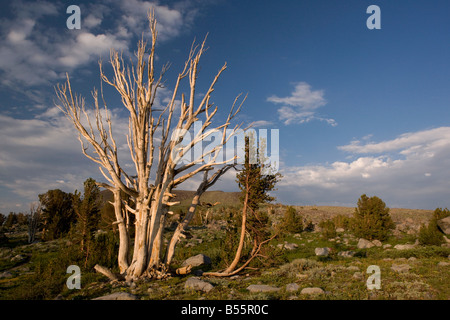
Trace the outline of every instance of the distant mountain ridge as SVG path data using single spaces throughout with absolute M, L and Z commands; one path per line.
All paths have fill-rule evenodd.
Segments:
M 240 204 L 240 200 L 239 200 L 241 193 L 239 192 L 212 191 L 211 191 L 206 191 L 201 198 L 201 203 L 209 203 L 213 204 L 220 201 L 220 204 L 227 206 L 236 206 Z M 180 206 L 185 206 L 189 205 L 191 201 L 195 194 L 195 191 L 179 190 L 171 190 L 176 196 L 172 201 L 181 201 Z M 103 199 L 104 203 L 112 200 L 112 193 L 108 190 L 102 190 L 101 192 Z

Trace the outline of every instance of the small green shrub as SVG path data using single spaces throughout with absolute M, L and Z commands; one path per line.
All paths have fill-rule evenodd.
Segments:
M 336 232 L 336 228 L 335 223 L 331 220 L 324 220 L 319 223 L 319 227 L 321 228 L 321 232 L 322 238 L 326 240 L 332 238 L 336 237 L 337 233 Z
M 448 217 L 449 215 L 450 217 L 450 209 L 449 211 L 446 207 L 445 209 L 440 208 L 436 208 L 433 214 L 433 218 L 431 219 L 438 220 Z
M 303 222 L 301 217 L 297 212 L 294 207 L 290 206 L 288 206 L 284 214 L 283 222 L 282 222 L 280 226 L 281 230 L 282 231 L 290 233 L 299 233 L 303 231 Z
M 432 219 L 429 221 L 428 225 L 424 224 L 421 227 L 419 231 L 419 237 L 418 239 L 420 244 L 425 245 L 436 245 L 438 246 L 444 243 L 444 239 L 443 234 L 439 229 L 437 223 L 438 220 L 446 217 L 450 215 L 450 213 L 448 209 L 441 210 L 443 209 L 438 208 L 434 211 Z
M 337 216 L 333 217 L 332 221 L 334 222 L 336 228 L 342 228 L 346 230 L 348 230 L 351 226 L 352 222 L 352 218 L 342 214 L 338 214 Z

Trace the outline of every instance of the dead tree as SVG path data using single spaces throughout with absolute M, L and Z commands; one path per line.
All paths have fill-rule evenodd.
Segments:
M 132 175 L 125 171 L 118 158 L 118 149 L 113 135 L 111 116 L 101 92 L 101 98 L 103 105 L 101 109 L 97 90 L 93 91 L 95 120 L 86 110 L 84 98 L 73 93 L 68 75 L 65 85 L 56 86 L 57 105 L 77 129 L 83 152 L 85 156 L 97 163 L 107 182 L 99 185 L 112 191 L 114 195 L 114 205 L 120 240 L 118 261 L 121 274 L 133 279 L 143 276 L 160 277 L 166 274 L 174 253 L 175 246 L 182 232 L 192 218 L 202 193 L 212 185 L 230 168 L 235 165 L 236 156 L 224 159 L 221 152 L 227 142 L 238 130 L 239 126 L 230 127 L 231 121 L 240 110 L 245 98 L 236 97 L 224 122 L 213 126 L 213 119 L 219 109 L 210 100 L 216 84 L 226 65 L 220 68 L 200 102 L 195 103 L 199 61 L 205 50 L 205 41 L 199 45 L 193 44 L 182 71 L 178 74 L 170 100 L 162 111 L 155 104 L 155 99 L 168 66 L 164 66 L 158 77 L 155 76 L 155 46 L 157 37 L 156 20 L 153 11 L 149 15 L 149 24 L 152 36 L 150 50 L 146 51 L 146 44 L 143 40 L 139 41 L 136 54 L 137 62 L 127 66 L 122 57 L 117 51 L 111 49 L 110 60 L 114 75 L 111 79 L 106 76 L 100 63 L 100 75 L 103 82 L 110 85 L 120 94 L 123 105 L 129 114 L 127 142 L 135 170 Z M 164 226 L 167 215 L 171 214 L 170 207 L 176 204 L 172 190 L 185 181 L 203 172 L 203 180 L 197 190 L 188 213 L 178 227 L 165 251 L 163 247 Z M 211 134 L 220 134 L 220 140 L 214 147 L 194 155 L 194 159 L 187 163 L 180 161 Z M 126 219 L 129 214 L 135 214 L 135 228 L 134 249 L 130 248 L 131 243 Z M 203 120 L 200 129 L 186 145 L 181 144 L 185 135 L 199 119 Z M 132 208 L 120 198 L 121 191 L 133 199 L 134 207 Z M 189 94 L 179 94 L 181 83 L 188 79 Z M 174 115 L 177 98 L 181 100 L 180 115 Z M 150 182 L 150 175 L 152 168 L 156 174 L 154 180 Z M 93 152 L 89 153 L 85 143 L 93 148 Z
M 41 209 L 40 204 L 34 203 L 33 202 L 30 206 L 30 213 L 28 217 L 28 243 L 33 243 L 35 240 L 36 234 L 38 230 L 38 226 L 40 221 Z

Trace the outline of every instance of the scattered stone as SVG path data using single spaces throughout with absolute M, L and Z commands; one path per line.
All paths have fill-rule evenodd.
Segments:
M 138 300 L 138 299 L 135 295 L 125 292 L 118 292 L 99 297 L 92 299 L 93 300 Z
M 400 250 L 407 250 L 414 249 L 416 245 L 412 244 L 398 244 L 394 246 L 395 249 Z
M 371 241 L 375 246 L 379 247 L 382 247 L 382 242 L 378 240 L 373 240 Z
M 14 276 L 10 273 L 12 272 L 6 271 L 2 273 L 0 273 L 0 279 L 6 278 L 10 278 Z
M 352 277 L 353 278 L 357 280 L 364 280 L 364 276 L 362 272 L 355 272 Z
M 200 278 L 195 277 L 190 277 L 186 282 L 185 284 L 185 288 L 188 289 L 192 289 L 205 292 L 209 292 L 210 291 L 214 288 L 212 284 L 208 282 L 198 279 Z
M 400 273 L 404 273 L 409 271 L 411 267 L 410 265 L 406 264 L 393 264 L 391 267 L 392 270 Z
M 253 293 L 266 292 L 276 292 L 280 290 L 280 288 L 268 285 L 264 285 L 252 284 L 254 285 L 249 285 L 247 288 L 247 290 Z
M 294 283 L 290 283 L 286 285 L 286 291 L 289 292 L 294 292 L 299 290 L 300 286 L 298 284 Z
M 371 242 L 371 241 L 361 238 L 360 238 L 358 242 L 357 246 L 359 249 L 363 249 L 370 248 L 375 246 L 376 245 Z
M 411 257 L 407 259 L 408 261 L 413 262 L 417 260 L 417 258 L 413 257 Z
M 353 251 L 342 251 L 338 253 L 338 257 L 339 256 L 346 258 L 350 258 L 354 256 L 355 254 L 355 252 Z
M 337 228 L 336 231 L 337 233 L 341 233 L 345 232 L 345 229 L 343 228 Z
M 441 267 L 450 266 L 450 262 L 446 262 L 442 261 L 438 263 L 437 266 Z
M 355 266 L 352 265 L 352 266 L 347 267 L 347 270 L 352 271 L 358 271 L 361 269 L 359 267 Z
M 315 252 L 316 256 L 324 256 L 324 257 L 328 256 L 330 252 L 330 248 L 325 247 L 323 248 L 315 248 Z
M 439 220 L 438 219 L 437 223 L 438 227 L 442 230 L 441 231 L 448 235 L 450 235 L 450 216 L 447 217 Z
M 183 262 L 181 266 L 183 267 L 186 266 L 191 265 L 191 267 L 196 267 L 204 265 L 211 264 L 211 259 L 207 256 L 203 254 L 198 254 L 198 255 L 190 257 Z
M 387 249 L 392 247 L 392 245 L 390 244 L 386 244 L 382 246 L 384 247 L 382 248 Z
M 324 294 L 325 293 L 323 289 L 316 287 L 309 287 L 301 290 L 301 294 L 316 295 L 320 294 Z
M 285 249 L 290 251 L 294 250 L 298 248 L 298 245 L 294 243 L 286 243 L 282 244 L 278 244 L 277 247 L 281 249 Z
M 307 274 L 297 274 L 296 276 L 299 280 L 300 281 L 305 280 L 309 277 L 308 276 Z

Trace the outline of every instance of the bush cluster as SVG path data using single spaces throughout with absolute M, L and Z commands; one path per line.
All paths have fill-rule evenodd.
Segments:
M 389 213 L 389 209 L 381 199 L 375 196 L 369 198 L 367 195 L 363 194 L 357 202 L 357 208 L 355 208 L 354 216 L 351 224 L 351 228 L 355 236 L 371 240 L 377 239 L 382 241 L 387 239 L 390 234 L 391 230 L 395 228 L 395 225 Z
M 289 233 L 299 233 L 303 231 L 303 220 L 301 216 L 296 210 L 293 206 L 288 206 L 284 214 L 283 220 L 279 227 L 280 229 L 280 233 L 286 232 Z
M 446 207 L 445 209 L 437 208 L 434 212 L 432 217 L 428 224 L 423 224 L 419 231 L 419 235 L 418 239 L 420 244 L 425 245 L 441 245 L 444 241 L 444 234 L 439 230 L 438 226 L 437 221 L 446 217 L 450 216 L 450 212 Z

